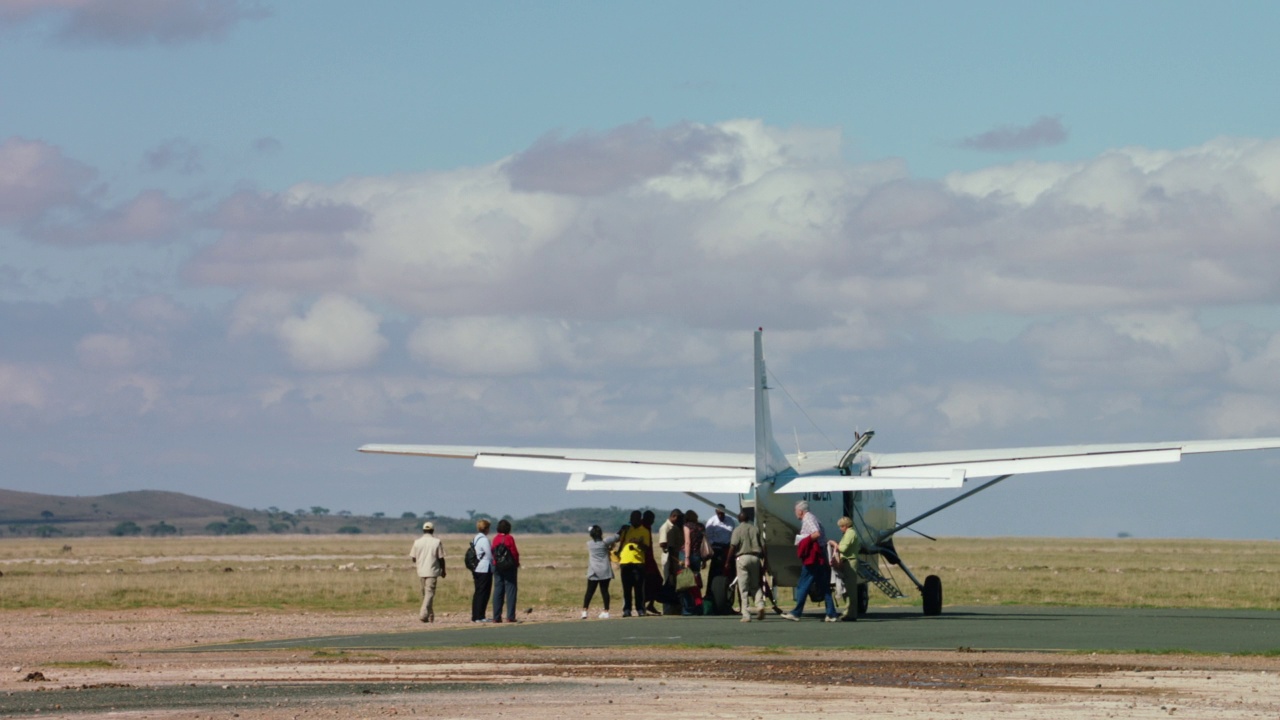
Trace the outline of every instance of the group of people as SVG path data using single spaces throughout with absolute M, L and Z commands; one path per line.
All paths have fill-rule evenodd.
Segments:
M 491 540 L 488 535 L 492 525 L 487 518 L 477 521 L 477 532 L 470 544 L 464 560 L 473 577 L 474 587 L 472 602 L 471 621 L 481 623 L 519 622 L 516 618 L 518 575 L 520 564 L 519 552 L 508 519 L 499 520 L 496 527 L 497 532 Z M 423 535 L 415 541 L 411 549 L 410 558 L 416 565 L 423 597 L 419 613 L 420 620 L 425 623 L 434 621 L 434 598 L 437 581 L 447 575 L 445 556 L 441 541 L 434 536 L 434 524 L 429 521 L 422 525 Z M 492 617 L 485 615 L 492 595 Z
M 651 511 L 635 511 L 617 533 L 606 537 L 598 524 L 589 527 L 587 582 L 581 617 L 587 619 L 597 589 L 602 597 L 601 619 L 610 618 L 610 589 L 615 564 L 622 581 L 623 616 L 717 614 L 730 612 L 728 607 L 708 607 L 704 589 L 722 576 L 727 587 L 736 576 L 742 622 L 764 619 L 766 594 L 764 580 L 769 568 L 761 530 L 741 511 L 735 520 L 722 504 L 715 507 L 714 514 L 703 524 L 694 510 L 673 510 L 658 530 L 652 529 L 657 516 Z M 826 621 L 857 620 L 856 602 L 858 538 L 850 518 L 840 518 L 841 540 L 828 540 L 822 525 L 803 500 L 796 504 L 796 518 L 802 522 L 796 551 L 803 567 L 796 590 L 797 606 L 782 618 L 799 620 L 810 588 L 820 588 L 824 594 Z M 478 623 L 518 622 L 515 613 L 520 559 L 509 520 L 498 520 L 496 536 L 489 538 L 490 520 L 480 519 L 465 556 L 474 581 L 471 621 Z M 437 579 L 446 576 L 444 553 L 430 521 L 423 524 L 423 536 L 414 543 L 410 557 L 417 566 L 424 596 L 419 615 L 423 623 L 434 621 L 433 601 Z M 850 598 L 845 615 L 837 616 L 830 588 L 832 570 L 837 571 Z M 486 615 L 492 594 L 492 615 Z
M 655 531 L 656 514 L 651 511 L 632 511 L 629 521 L 607 539 L 598 525 L 589 528 L 587 589 L 584 596 L 582 618 L 588 618 L 591 602 L 597 589 L 601 591 L 603 610 L 598 617 L 608 618 L 611 600 L 609 589 L 615 563 L 622 581 L 623 617 L 668 614 L 692 615 L 702 610 L 704 585 L 701 569 L 708 568 L 706 583 L 721 575 L 728 575 L 727 565 L 732 534 L 739 522 L 728 516 L 724 505 L 719 505 L 704 525 L 695 510 L 673 510 L 663 524 Z

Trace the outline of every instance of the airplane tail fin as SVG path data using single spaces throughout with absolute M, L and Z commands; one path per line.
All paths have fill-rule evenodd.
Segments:
M 772 479 L 790 467 L 789 463 L 773 435 L 771 416 L 767 393 L 768 388 L 767 375 L 762 346 L 762 329 L 758 329 L 754 336 L 754 363 L 755 381 L 754 385 L 755 411 L 755 458 L 757 483 Z

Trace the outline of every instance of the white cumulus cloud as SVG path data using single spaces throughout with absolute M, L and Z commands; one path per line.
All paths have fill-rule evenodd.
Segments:
M 370 365 L 386 348 L 389 342 L 379 333 L 380 317 L 358 302 L 342 295 L 330 294 L 319 297 L 303 317 L 291 316 L 281 321 L 277 335 L 295 366 L 306 371 L 331 372 L 352 370 Z

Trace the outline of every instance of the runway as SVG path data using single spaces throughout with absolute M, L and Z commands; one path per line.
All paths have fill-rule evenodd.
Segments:
M 1280 612 L 1218 610 L 1007 607 L 954 607 L 939 616 L 925 617 L 916 609 L 874 610 L 855 623 L 824 623 L 819 615 L 808 615 L 799 622 L 790 622 L 770 613 L 764 622 L 740 623 L 737 616 L 703 617 L 662 617 L 598 619 L 432 628 L 403 633 L 338 635 L 205 647 L 201 650 L 295 649 L 378 650 L 496 645 L 556 648 L 587 648 L 662 645 L 698 647 L 781 647 L 973 650 L 992 651 L 1105 652 L 1255 654 L 1280 654 Z

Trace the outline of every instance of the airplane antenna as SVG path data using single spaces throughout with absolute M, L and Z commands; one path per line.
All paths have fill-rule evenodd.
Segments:
M 767 369 L 767 373 L 774 380 L 776 388 L 781 390 L 795 407 L 796 407 L 814 429 L 834 448 L 838 447 L 817 424 L 794 397 L 789 392 L 781 382 L 777 375 L 771 370 Z
M 803 460 L 806 456 L 801 447 L 798 435 L 798 429 L 793 426 L 793 432 L 795 439 L 797 454 L 798 457 Z

